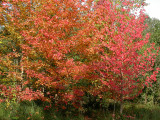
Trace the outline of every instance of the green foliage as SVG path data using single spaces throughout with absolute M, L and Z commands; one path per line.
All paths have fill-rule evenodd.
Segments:
M 160 104 L 160 86 L 159 88 L 160 84 L 160 71 L 157 76 L 157 81 L 153 82 L 152 87 L 150 86 L 151 87 L 146 87 L 143 89 L 143 93 L 140 96 L 138 100 L 139 102 L 151 105 L 155 104 L 158 105 Z M 160 20 L 153 18 L 148 17 L 145 21 L 145 22 L 148 26 L 148 27 L 144 32 L 144 34 L 149 33 L 150 33 L 149 44 L 143 49 L 147 49 L 150 45 L 152 43 L 156 44 L 155 45 L 155 49 L 154 52 L 155 54 L 160 47 Z M 156 68 L 160 68 L 160 51 L 157 56 L 156 60 L 153 67 L 154 71 Z M 148 74 L 152 74 L 150 73 L 152 72 L 148 73 Z
M 148 33 L 149 32 L 151 36 L 150 37 L 150 42 L 153 43 L 154 42 L 158 48 L 160 45 L 160 35 L 159 37 L 160 31 L 160 20 L 153 18 L 149 18 L 151 17 L 147 18 L 145 22 L 147 23 L 148 27 L 145 32 Z
M 58 111 L 53 107 L 47 110 L 45 110 L 43 109 L 44 105 L 37 102 L 31 101 L 32 102 L 26 101 L 24 101 L 20 103 L 11 102 L 9 103 L 1 103 L 0 106 L 0 120 L 28 120 L 26 119 L 33 120 L 72 120 L 86 120 L 90 119 L 99 120 L 113 120 L 113 115 L 115 120 L 159 120 L 160 118 L 159 111 L 160 113 L 160 108 L 159 106 L 149 105 L 139 104 L 131 102 L 126 102 L 124 105 L 124 111 L 123 115 L 120 115 L 118 110 L 119 104 L 120 103 L 116 103 L 116 104 L 112 101 L 111 100 L 108 104 L 108 108 L 107 106 L 106 109 L 102 109 L 98 108 L 96 110 L 93 106 L 91 107 L 90 105 L 90 109 L 89 112 L 87 112 L 83 113 L 74 111 L 69 111 L 74 107 L 72 107 L 65 112 L 61 110 Z M 115 112 L 114 114 L 113 108 L 115 104 Z
M 124 115 L 126 119 L 124 120 L 127 120 L 127 115 L 129 119 L 130 118 L 135 118 L 132 120 L 158 120 L 160 119 L 160 115 L 159 114 L 160 110 L 159 106 L 154 106 L 141 104 L 127 103 L 125 105 L 124 111 Z
M 25 102 L 19 103 L 12 102 L 2 103 L 0 105 L 0 120 L 28 120 L 26 119 L 35 120 L 42 120 L 43 118 L 43 113 L 42 108 L 38 107 L 34 102 L 23 101 Z

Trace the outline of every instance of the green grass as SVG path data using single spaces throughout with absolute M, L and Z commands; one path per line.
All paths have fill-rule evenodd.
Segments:
M 159 106 L 155 106 L 140 104 L 129 104 L 127 105 L 126 105 L 124 110 L 124 114 L 132 116 L 136 117 L 135 118 L 134 120 L 160 120 L 160 108 Z
M 34 102 L 25 101 L 21 103 L 10 102 L 6 103 L 1 103 L 0 106 L 0 120 L 113 120 L 112 116 L 113 112 L 113 109 L 107 109 L 106 107 L 106 110 L 99 109 L 99 110 L 94 109 L 90 109 L 88 112 L 84 113 L 76 111 L 75 112 L 73 107 L 72 109 L 71 107 L 72 111 L 66 110 L 68 111 L 64 111 L 62 110 L 57 112 L 54 108 L 52 108 L 48 110 L 44 110 L 42 105 L 38 105 Z M 158 106 L 149 106 L 141 104 L 126 103 L 124 106 L 124 109 L 122 117 L 119 113 L 119 107 L 118 103 L 116 106 L 116 111 L 115 120 L 160 120 L 160 107 Z

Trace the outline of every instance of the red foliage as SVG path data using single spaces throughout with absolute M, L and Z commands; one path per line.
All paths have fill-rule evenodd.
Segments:
M 14 23 L 14 25 L 21 28 L 19 32 L 23 37 L 24 41 L 21 45 L 23 56 L 22 65 L 23 65 L 28 78 L 27 82 L 23 85 L 31 84 L 32 87 L 38 91 L 34 92 L 27 88 L 18 94 L 21 100 L 32 100 L 43 96 L 42 92 L 50 92 L 48 95 L 50 99 L 56 101 L 55 103 L 73 101 L 73 105 L 77 106 L 80 103 L 76 103 L 87 93 L 90 93 L 94 95 L 99 95 L 104 93 L 102 92 L 107 92 L 112 93 L 111 98 L 120 100 L 133 98 L 141 92 L 145 84 L 147 85 L 156 80 L 157 71 L 153 72 L 153 75 L 147 75 L 147 72 L 152 71 L 156 54 L 153 53 L 154 45 L 147 49 L 143 49 L 148 42 L 149 35 L 143 36 L 142 33 L 146 27 L 144 24 L 145 16 L 142 12 L 137 18 L 134 14 L 129 13 L 134 4 L 131 2 L 124 2 L 122 7 L 121 5 L 115 4 L 109 0 L 102 0 L 97 3 L 93 2 L 93 0 L 87 0 L 83 5 L 77 0 L 45 0 L 36 2 L 36 0 L 30 3 L 30 0 L 25 0 L 19 1 L 15 0 L 11 2 L 14 8 L 20 8 L 17 5 L 21 4 L 21 2 L 25 2 L 25 11 L 21 11 L 21 9 L 14 9 L 10 14 Z M 24 20 L 24 13 L 28 15 Z

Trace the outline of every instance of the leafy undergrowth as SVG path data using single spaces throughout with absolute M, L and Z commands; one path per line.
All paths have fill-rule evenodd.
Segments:
M 131 119 L 136 120 L 160 120 L 160 113 L 159 115 L 160 111 L 160 107 L 158 106 L 153 105 L 151 106 L 152 105 L 137 104 L 130 104 L 126 105 L 124 110 L 124 114 L 126 114 L 126 118 L 127 116 L 129 120 Z
M 11 102 L 1 103 L 0 106 L 0 120 L 42 120 L 43 118 L 43 112 L 42 108 L 37 106 L 34 102 L 30 102 L 26 101 L 26 102 L 19 103 Z
M 105 109 L 95 109 L 89 108 L 86 112 L 74 111 L 74 108 L 71 108 L 71 111 L 67 110 L 68 111 L 62 110 L 60 110 L 58 111 L 53 108 L 47 109 L 49 110 L 44 110 L 43 106 L 42 105 L 38 105 L 34 102 L 30 102 L 26 101 L 25 102 L 19 103 L 9 102 L 0 104 L 0 120 L 160 120 L 160 107 L 156 106 L 150 106 L 139 104 L 128 103 L 124 105 L 124 110 L 123 115 L 121 115 L 118 113 L 119 109 L 119 105 L 117 104 L 116 103 L 115 110 L 115 114 L 113 114 L 113 104 L 111 104 Z

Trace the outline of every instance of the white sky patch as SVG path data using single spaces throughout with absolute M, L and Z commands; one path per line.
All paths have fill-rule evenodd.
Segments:
M 145 7 L 146 13 L 147 14 L 152 18 L 156 18 L 160 20 L 160 0 L 146 0 L 146 3 L 148 3 L 148 6 Z

